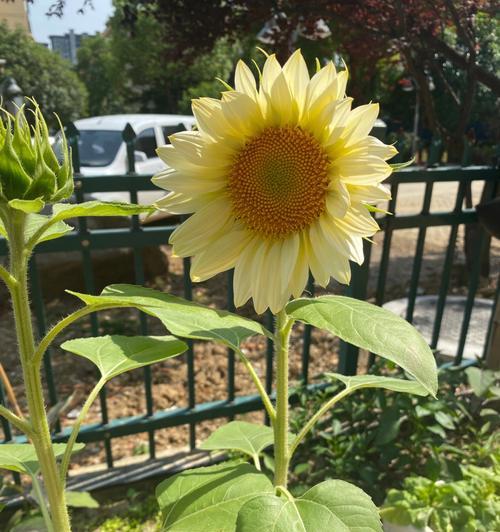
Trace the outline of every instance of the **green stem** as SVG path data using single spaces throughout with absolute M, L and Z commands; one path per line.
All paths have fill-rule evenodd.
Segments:
M 32 476 L 32 485 L 34 494 L 37 501 L 40 509 L 48 532 L 54 532 L 54 528 L 48 510 L 46 500 L 39 482 L 36 476 Z
M 321 417 L 338 402 L 345 397 L 360 388 L 365 386 L 351 386 L 353 387 L 346 388 L 337 394 L 328 401 L 313 415 L 295 438 L 290 448 L 290 458 L 291 458 L 299 445 Z
M 63 484 L 65 484 L 73 447 L 75 443 L 81 426 L 91 406 L 106 382 L 105 378 L 101 378 L 97 383 L 92 391 L 87 398 L 74 424 L 61 462 L 60 471 L 60 479 Z
M 0 266 L 0 279 L 2 279 L 10 291 L 15 284 L 16 282 L 13 276 L 1 265 Z
M 8 226 L 11 264 L 11 274 L 16 281 L 11 291 L 17 339 L 24 379 L 29 416 L 32 429 L 31 439 L 36 451 L 49 503 L 53 523 L 57 532 L 66 532 L 70 531 L 69 517 L 65 501 L 64 486 L 60 483 L 56 460 L 53 450 L 46 413 L 40 372 L 39 367 L 33 364 L 34 346 L 34 340 L 31 311 L 29 303 L 27 271 L 29 254 L 24 245 L 24 232 L 26 215 L 19 211 L 12 210 Z
M 116 308 L 120 308 L 127 307 L 127 305 L 115 304 L 104 304 L 100 305 L 93 305 L 82 308 L 72 313 L 58 322 L 51 328 L 37 346 L 33 358 L 33 364 L 36 366 L 40 366 L 44 354 L 55 338 L 66 328 L 74 322 L 83 317 L 94 312 Z
M 28 437 L 32 438 L 32 428 L 29 422 L 21 418 L 11 411 L 4 406 L 0 404 L 0 415 L 7 419 L 9 422 L 21 431 L 25 433 Z
M 243 363 L 247 369 L 253 381 L 256 386 L 268 415 L 272 425 L 274 425 L 275 420 L 276 416 L 276 412 L 273 406 L 269 396 L 266 391 L 254 368 L 251 363 L 246 356 L 241 350 L 237 350 L 236 352 Z
M 289 463 L 288 434 L 289 398 L 288 391 L 288 382 L 289 362 L 288 360 L 289 338 L 293 322 L 288 317 L 283 309 L 277 316 L 275 348 L 277 365 L 276 374 L 277 383 L 276 388 L 276 417 L 274 427 L 275 469 L 274 485 L 287 488 L 288 469 Z

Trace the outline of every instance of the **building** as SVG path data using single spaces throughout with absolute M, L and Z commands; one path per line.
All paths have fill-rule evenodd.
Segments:
M 73 65 L 77 63 L 77 51 L 81 44 L 83 39 L 89 35 L 87 33 L 77 34 L 71 29 L 68 34 L 57 36 L 50 35 L 51 49 L 65 59 L 70 61 Z
M 0 22 L 5 22 L 10 29 L 14 29 L 19 28 L 29 34 L 31 33 L 28 17 L 27 6 L 25 0 L 0 0 Z

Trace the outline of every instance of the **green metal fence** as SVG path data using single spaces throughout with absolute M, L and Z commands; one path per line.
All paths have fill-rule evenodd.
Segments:
M 442 226 L 451 228 L 444 258 L 431 346 L 435 348 L 438 343 L 454 259 L 459 226 L 477 223 L 476 211 L 463 207 L 469 184 L 479 181 L 483 186 L 483 199 L 496 196 L 500 183 L 499 170 L 483 167 L 443 167 L 426 170 L 411 168 L 396 172 L 389 180 L 393 195 L 388 209 L 394 215 L 384 215 L 378 220 L 384 232 L 376 283 L 375 300 L 378 305 L 385 303 L 388 268 L 390 263 L 391 242 L 395 231 L 418 229 L 408 292 L 407 320 L 412 321 L 424 256 L 424 247 L 428 228 Z M 188 406 L 166 411 L 156 411 L 150 367 L 144 370 L 144 392 L 146 400 L 146 411 L 132 417 L 113 419 L 109 417 L 105 390 L 100 394 L 101 422 L 82 427 L 79 440 L 83 442 L 103 442 L 108 466 L 113 467 L 112 438 L 141 433 L 149 434 L 149 456 L 154 459 L 156 451 L 154 434 L 156 430 L 181 425 L 189 426 L 190 449 L 196 448 L 196 423 L 205 420 L 232 416 L 263 409 L 258 396 L 236 396 L 235 355 L 231 350 L 227 351 L 227 399 L 201 404 L 197 403 L 193 346 L 192 342 L 186 357 Z M 46 332 L 46 315 L 37 267 L 38 256 L 48 253 L 76 251 L 80 253 L 83 267 L 85 288 L 90 293 L 95 292 L 95 281 L 92 268 L 93 251 L 128 248 L 133 250 L 136 284 L 144 284 L 145 278 L 142 250 L 146 247 L 165 245 L 176 225 L 142 226 L 137 217 L 132 217 L 129 227 L 89 230 L 85 219 L 81 219 L 75 231 L 59 239 L 46 242 L 39 246 L 31 264 L 31 291 L 39 336 Z M 128 140 L 129 172 L 124 176 L 82 177 L 79 173 L 77 143 L 73 140 L 76 202 L 81 202 L 90 195 L 100 192 L 128 192 L 131 202 L 136 202 L 138 192 L 155 189 L 148 176 L 134 174 L 133 135 Z M 479 286 L 481 254 L 489 242 L 484 230 L 479 230 L 475 241 L 476 251 L 468 277 L 467 296 L 460 336 L 454 363 L 461 364 L 475 297 Z M 349 295 L 361 299 L 366 299 L 370 276 L 375 270 L 369 266 L 373 244 L 365 242 L 366 261 L 362 266 L 353 265 L 352 284 L 345 290 Z M 397 202 L 398 191 L 402 186 L 417 183 L 426 184 L 420 212 L 416 214 L 398 214 Z M 430 208 L 434 185 L 445 182 L 457 182 L 458 186 L 454 208 L 448 212 L 431 212 Z M 348 344 L 341 344 L 337 371 L 347 374 L 355 374 L 358 366 L 358 349 Z M 311 336 L 311 327 L 304 328 L 301 376 L 305 385 L 309 385 L 309 371 Z M 58 402 L 58 387 L 53 375 L 50 352 L 47 352 L 44 363 L 49 402 L 53 405 Z M 268 391 L 272 392 L 273 374 L 273 345 L 268 341 L 266 352 L 262 354 L 266 361 L 265 385 Z M 189 259 L 184 259 L 184 297 L 192 299 L 192 287 L 189 275 Z M 2 419 L 4 441 L 23 441 L 18 437 L 14 438 L 7 420 Z M 233 310 L 232 276 L 229 272 L 226 309 Z M 53 441 L 64 441 L 69 435 L 69 429 L 62 430 L 57 424 Z M 90 319 L 92 335 L 98 335 L 99 317 L 94 314 Z M 148 324 L 143 315 L 139 324 L 141 334 L 148 334 Z M 5 240 L 0 240 L 0 256 L 7 253 Z M 272 327 L 272 317 L 267 315 L 263 317 L 268 327 Z M 307 292 L 314 294 L 314 284 L 310 280 Z M 0 402 L 4 401 L 3 391 L 0 387 Z

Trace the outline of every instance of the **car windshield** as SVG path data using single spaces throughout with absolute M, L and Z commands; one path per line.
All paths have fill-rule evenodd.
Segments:
M 80 165 L 84 167 L 105 167 L 112 163 L 116 156 L 119 148 L 122 142 L 122 132 L 114 130 L 82 130 L 79 130 L 79 140 L 78 144 L 79 148 Z M 62 148 L 60 135 L 57 135 L 54 147 L 57 156 L 60 157 Z

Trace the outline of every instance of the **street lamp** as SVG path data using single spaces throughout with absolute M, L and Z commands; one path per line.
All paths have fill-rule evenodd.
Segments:
M 3 108 L 12 115 L 16 115 L 20 107 L 22 106 L 24 98 L 22 90 L 12 76 L 5 76 L 5 71 L 6 59 L 0 59 L 0 98 Z

